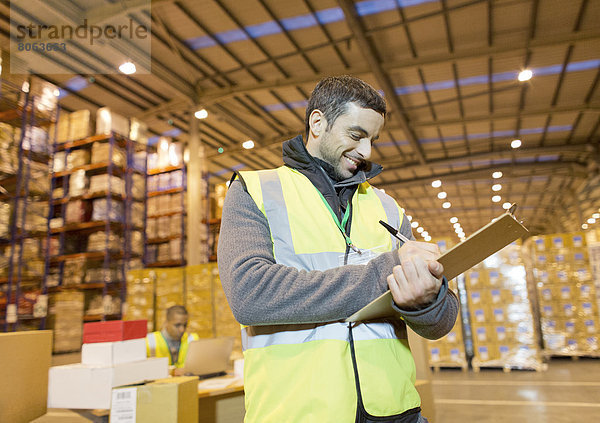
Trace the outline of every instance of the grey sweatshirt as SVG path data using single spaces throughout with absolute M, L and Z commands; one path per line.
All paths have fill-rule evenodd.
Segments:
M 392 268 L 400 263 L 397 251 L 383 253 L 365 265 L 348 265 L 323 271 L 306 271 L 276 263 L 274 256 L 268 221 L 239 181 L 235 181 L 230 185 L 224 204 L 218 248 L 218 266 L 222 285 L 235 318 L 244 325 L 263 325 L 328 322 L 343 320 L 389 289 L 386 278 L 392 273 Z M 418 334 L 429 339 L 437 339 L 448 333 L 453 326 L 458 312 L 458 301 L 445 280 L 436 299 L 428 308 L 416 311 L 397 310 L 399 316 Z M 405 218 L 400 231 L 413 240 L 409 221 Z

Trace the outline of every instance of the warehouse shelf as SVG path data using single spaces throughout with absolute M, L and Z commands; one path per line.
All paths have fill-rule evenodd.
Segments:
M 175 188 L 167 189 L 163 190 L 159 190 L 148 192 L 148 197 L 160 196 L 161 195 L 171 194 L 184 192 L 184 191 L 183 187 L 179 187 Z
M 149 169 L 148 171 L 148 175 L 154 175 L 171 172 L 177 170 L 182 170 L 185 168 L 181 165 L 176 165 L 178 166 L 169 166 L 161 168 Z
M 121 318 L 121 314 L 115 314 L 105 315 L 99 314 L 95 314 L 93 315 L 84 315 L 83 319 L 85 323 L 86 322 L 90 322 L 106 320 L 118 320 Z
M 120 166 L 107 162 L 103 162 L 99 163 L 95 163 L 78 166 L 68 170 L 58 171 L 60 172 L 54 172 L 52 176 L 55 178 L 60 178 L 65 176 L 69 176 L 77 172 L 82 170 L 86 172 L 93 173 L 105 173 L 111 165 L 112 167 L 113 175 L 118 176 L 122 176 L 125 172 L 124 167 Z
M 35 296 L 42 289 L 44 278 L 31 275 L 28 263 L 32 258 L 43 262 L 43 251 L 37 243 L 25 242 L 31 239 L 39 239 L 45 237 L 47 232 L 34 229 L 38 224 L 36 220 L 44 219 L 46 215 L 45 206 L 48 193 L 45 185 L 50 166 L 50 152 L 48 147 L 54 142 L 54 133 L 46 128 L 55 121 L 59 111 L 54 98 L 45 98 L 39 85 L 31 86 L 33 77 L 28 80 L 31 90 L 22 91 L 21 87 L 0 79 L 0 122 L 4 123 L 3 130 L 8 142 L 1 145 L 2 169 L 0 183 L 3 189 L 0 197 L 4 210 L 8 210 L 8 219 L 3 222 L 9 233 L 1 239 L 0 247 L 7 260 L 6 274 L 0 280 L 2 287 L 0 299 L 4 306 L 0 312 L 0 331 L 14 331 L 20 329 L 20 322 L 28 319 L 28 309 L 23 310 L 23 298 L 32 302 L 31 293 Z M 51 108 L 46 112 L 42 112 L 38 106 L 42 102 Z
M 67 203 L 71 201 L 82 200 L 90 200 L 94 199 L 107 197 L 109 195 L 108 191 L 99 191 L 82 195 L 74 196 L 68 196 L 63 198 L 57 199 L 53 199 L 53 203 L 56 205 L 57 204 Z M 110 193 L 115 200 L 123 201 L 127 199 L 126 197 L 118 193 Z
M 183 236 L 180 234 L 176 235 L 172 235 L 167 237 L 159 238 L 147 239 L 147 243 L 150 244 L 158 244 L 168 242 L 172 240 L 180 239 Z
M 187 213 L 184 211 L 169 211 L 171 212 L 166 212 L 150 215 L 147 216 L 147 218 L 152 218 L 167 217 L 182 214 L 186 215 Z
M 78 284 L 68 285 L 64 286 L 48 287 L 49 292 L 55 292 L 73 290 L 88 290 L 103 289 L 107 285 L 117 287 L 123 282 L 120 281 L 113 281 L 109 282 L 93 282 Z
M 115 133 L 109 134 L 101 134 L 95 135 L 81 139 L 67 142 L 63 143 L 57 143 L 55 152 L 63 151 L 91 145 L 97 142 L 108 141 L 114 139 L 115 143 L 121 147 L 125 147 L 128 140 L 123 136 L 119 134 Z
M 185 260 L 168 260 L 166 261 L 159 261 L 145 264 L 147 265 L 145 266 L 151 268 L 154 267 L 175 267 L 184 266 L 185 264 Z

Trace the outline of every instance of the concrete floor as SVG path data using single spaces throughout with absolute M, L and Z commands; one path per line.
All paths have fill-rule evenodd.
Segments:
M 436 412 L 436 419 L 430 419 L 431 423 L 484 422 L 528 422 L 543 423 L 600 422 L 600 359 L 584 358 L 574 361 L 569 358 L 552 358 L 546 372 L 524 371 L 513 371 L 505 374 L 500 370 L 482 368 L 479 373 L 448 370 L 442 370 L 431 375 Z

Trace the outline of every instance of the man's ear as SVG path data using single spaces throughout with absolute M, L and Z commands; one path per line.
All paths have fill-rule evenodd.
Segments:
M 311 113 L 309 117 L 309 125 L 310 131 L 313 137 L 313 138 L 317 138 L 323 133 L 324 133 L 327 127 L 327 121 L 324 116 L 323 112 L 318 109 L 314 109 Z

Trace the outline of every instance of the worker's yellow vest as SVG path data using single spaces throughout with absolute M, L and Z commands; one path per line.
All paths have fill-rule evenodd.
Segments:
M 189 343 L 200 338 L 194 333 L 185 333 L 182 337 L 177 363 L 173 363 L 168 345 L 160 330 L 147 334 L 146 341 L 147 353 L 148 357 L 168 357 L 169 361 L 169 365 L 174 365 L 178 368 L 183 368 L 187 354 Z
M 293 422 L 335 423 L 354 422 L 356 414 L 357 395 L 350 349 L 348 324 L 341 322 L 331 322 L 320 324 L 255 326 L 241 327 L 245 361 L 245 372 L 246 422 L 268 423 Z M 240 172 L 250 194 L 269 222 L 275 258 L 278 263 L 308 271 L 317 270 L 324 271 L 338 266 L 346 251 L 346 243 L 317 190 L 307 178 L 297 171 L 284 166 L 277 169 L 253 172 Z M 415 365 L 408 344 L 404 322 L 397 318 L 379 322 L 361 323 L 352 328 L 363 403 L 367 412 L 375 416 L 387 416 L 397 414 L 420 406 L 420 399 L 415 387 Z M 366 182 L 360 184 L 352 200 L 351 240 L 358 248 L 388 251 L 397 248 L 397 241 L 378 223 L 381 218 L 399 229 L 404 213 L 393 199 Z

